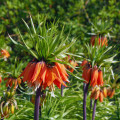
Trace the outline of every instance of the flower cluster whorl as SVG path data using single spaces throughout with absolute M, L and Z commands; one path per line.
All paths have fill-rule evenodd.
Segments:
M 88 61 L 84 60 L 81 65 L 82 66 L 83 66 L 82 70 L 83 70 L 82 78 L 84 78 L 85 82 L 85 83 L 89 83 L 90 81 L 90 86 L 95 87 L 93 86 L 100 85 L 98 86 L 103 86 L 103 75 L 102 70 L 98 69 L 98 67 L 96 66 L 93 67 L 93 69 L 91 65 Z
M 112 98 L 115 92 L 115 89 L 113 89 L 110 87 L 107 88 L 105 87 L 101 89 L 100 87 L 96 86 L 92 89 L 92 91 L 90 97 L 90 99 L 95 99 L 95 100 L 99 98 L 99 101 L 102 102 L 103 102 L 104 96 L 106 99 L 107 96 L 111 98 Z

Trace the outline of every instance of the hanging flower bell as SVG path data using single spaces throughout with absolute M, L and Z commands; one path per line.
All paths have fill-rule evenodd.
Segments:
M 54 82 L 55 86 L 56 84 L 58 88 L 61 88 L 61 84 L 63 84 L 65 86 L 67 85 L 62 81 L 69 82 L 68 79 L 68 75 L 65 69 L 65 66 L 62 64 L 55 62 L 52 66 L 51 64 L 47 64 L 43 61 L 39 62 L 33 61 L 35 62 L 30 62 L 26 67 L 19 77 L 22 77 L 23 75 L 23 82 L 27 81 L 25 82 L 27 82 L 29 86 L 36 88 L 37 86 L 37 88 L 42 85 L 44 88 L 45 89 L 47 88 L 45 87 L 52 85 Z

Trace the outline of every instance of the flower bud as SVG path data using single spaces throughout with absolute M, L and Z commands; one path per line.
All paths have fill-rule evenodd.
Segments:
M 110 86 L 108 89 L 107 87 L 107 96 L 110 96 L 112 88 L 111 90 Z
M 95 95 L 94 99 L 98 99 L 100 92 L 100 90 L 97 90 L 95 94 Z
M 7 91 L 7 97 L 10 97 L 10 93 L 11 92 Z
M 7 115 L 9 112 L 8 106 L 5 106 L 5 110 L 4 114 Z
M 103 89 L 103 94 L 106 99 L 107 96 L 107 90 L 105 86 Z
M 18 84 L 21 84 L 21 78 L 17 78 Z
M 115 92 L 115 90 L 114 88 L 111 92 L 110 96 L 108 97 L 112 98 Z
M 103 102 L 103 94 L 100 90 L 99 99 L 100 100 L 98 101 Z
M 14 106 L 15 105 L 11 104 L 11 113 L 14 114 Z

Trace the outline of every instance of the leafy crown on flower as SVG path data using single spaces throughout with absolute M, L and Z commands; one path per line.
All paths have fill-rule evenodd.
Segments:
M 63 81 L 69 82 L 68 81 L 68 74 L 66 73 L 65 66 L 61 63 L 66 63 L 59 59 L 66 55 L 64 55 L 67 50 L 72 46 L 75 41 L 74 39 L 72 40 L 70 44 L 66 44 L 66 42 L 68 39 L 68 37 L 66 38 L 63 37 L 63 29 L 62 31 L 59 35 L 57 29 L 57 24 L 51 24 L 50 27 L 46 27 L 47 25 L 47 24 L 46 20 L 45 20 L 41 22 L 39 18 L 38 22 L 38 26 L 36 30 L 35 26 L 34 26 L 32 18 L 30 17 L 32 28 L 32 29 L 29 27 L 27 23 L 23 20 L 27 28 L 28 32 L 28 39 L 26 40 L 25 41 L 19 30 L 20 37 L 21 35 L 21 40 L 23 41 L 24 45 L 21 44 L 12 39 L 10 35 L 9 36 L 12 41 L 17 45 L 21 46 L 21 47 L 29 52 L 35 59 L 32 61 L 28 63 L 28 64 L 20 76 L 21 78 L 23 75 L 23 81 L 27 81 L 28 85 L 36 88 L 42 85 L 45 88 L 53 83 L 59 87 L 57 88 L 61 88 L 61 84 L 64 84 L 62 85 L 66 86 L 64 82 Z

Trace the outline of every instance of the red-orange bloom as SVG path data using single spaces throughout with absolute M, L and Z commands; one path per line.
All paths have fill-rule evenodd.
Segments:
M 82 79 L 83 77 L 85 81 L 86 79 L 85 83 L 89 83 L 91 75 L 91 71 L 92 69 L 90 63 L 86 60 L 84 60 L 81 65 L 82 67 L 83 65 L 82 71 L 83 69 Z
M 103 102 L 103 97 L 104 99 L 103 94 L 101 90 L 99 96 L 99 101 L 102 102 Z
M 90 85 L 94 87 L 96 85 L 97 85 L 98 74 L 98 70 L 97 66 L 94 66 L 93 70 L 92 68 L 91 77 L 91 81 Z
M 82 79 L 83 77 L 85 81 L 86 79 L 85 83 L 89 83 L 91 74 L 91 68 L 86 66 L 86 68 L 85 66 L 83 70 Z
M 98 42 L 98 45 L 101 45 L 102 48 L 103 45 L 108 46 L 108 41 L 106 37 L 101 37 L 100 39 L 100 36 L 97 42 Z M 95 38 L 96 40 L 97 36 L 92 36 L 91 41 L 92 46 L 94 46 L 95 42 Z
M 73 60 L 69 60 L 70 63 L 73 67 L 73 68 L 72 68 L 69 66 L 67 65 L 66 67 L 71 73 L 75 70 L 73 69 L 74 68 L 79 65 L 77 63 L 77 62 Z
M 3 57 L 8 58 L 10 55 L 7 50 L 3 49 L 1 51 L 1 56 L 0 57 Z
M 97 90 L 95 96 L 94 100 L 95 99 L 98 99 L 100 94 L 100 90 Z
M 68 79 L 68 75 L 65 69 L 65 66 L 62 64 L 58 63 L 54 63 L 54 65 L 47 64 L 43 61 L 39 62 L 34 62 L 36 61 L 32 62 L 29 63 L 21 74 L 20 77 L 23 76 L 23 82 L 27 81 L 28 85 L 35 87 L 35 88 L 41 86 L 41 84 L 44 88 L 44 89 L 48 86 L 52 85 L 54 82 L 55 86 L 56 84 L 58 88 L 61 88 L 61 84 L 64 84 L 62 85 L 66 86 L 64 82 L 63 81 L 69 82 Z
M 108 95 L 111 99 L 115 93 L 115 89 L 113 89 L 109 87 L 107 90 L 107 97 Z
M 111 93 L 109 97 L 112 98 L 115 93 L 115 89 L 112 89 Z
M 92 90 L 90 98 L 93 99 L 98 99 L 99 97 L 100 91 L 99 87 L 94 87 Z
M 103 86 L 103 75 L 101 70 L 99 70 L 98 73 L 97 85 L 99 85 Z
M 105 86 L 103 89 L 103 94 L 106 99 L 107 96 L 107 88 Z
M 71 57 L 69 55 L 65 59 L 67 59 L 68 62 L 72 65 L 72 67 L 68 65 L 65 65 L 66 68 L 72 73 L 77 65 L 78 66 L 77 62 L 75 60 L 71 60 Z M 72 67 L 74 67 L 72 68 Z
M 81 66 L 85 66 L 88 62 L 89 61 L 85 60 L 81 63 Z
M 20 85 L 21 83 L 21 79 L 19 78 L 16 79 L 11 77 L 4 78 L 5 82 L 7 79 L 6 86 L 7 87 L 12 87 L 12 85 L 14 85 L 14 89 L 16 89 L 19 83 Z

